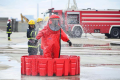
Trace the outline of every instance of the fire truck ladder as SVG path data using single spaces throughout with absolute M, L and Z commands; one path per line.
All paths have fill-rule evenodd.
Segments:
M 66 9 L 71 10 L 77 10 L 78 8 L 76 2 L 76 0 L 73 0 L 74 5 L 71 6 L 71 8 L 69 8 L 70 2 L 70 0 L 68 0 L 68 8 Z

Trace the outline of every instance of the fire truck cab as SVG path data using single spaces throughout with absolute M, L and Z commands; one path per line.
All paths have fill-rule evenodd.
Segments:
M 55 14 L 60 16 L 61 20 L 61 26 L 62 28 L 69 36 L 79 38 L 81 37 L 82 33 L 100 33 L 104 34 L 109 38 L 120 38 L 120 10 L 115 10 L 111 9 L 105 10 L 99 10 L 88 8 L 89 9 L 75 10 L 54 10 L 54 8 L 50 9 L 49 10 L 47 13 L 49 13 L 49 15 Z

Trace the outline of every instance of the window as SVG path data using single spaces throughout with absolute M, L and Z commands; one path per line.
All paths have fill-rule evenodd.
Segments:
M 54 14 L 58 15 L 58 12 L 54 12 Z
M 67 23 L 70 24 L 79 24 L 79 14 L 67 14 Z

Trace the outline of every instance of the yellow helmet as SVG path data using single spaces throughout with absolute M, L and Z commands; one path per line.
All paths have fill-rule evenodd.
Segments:
M 49 17 L 45 17 L 44 21 L 48 21 Z
M 42 18 L 38 18 L 37 21 L 38 22 L 43 21 L 43 19 Z
M 30 25 L 35 25 L 35 21 L 33 20 L 31 20 L 27 23 Z

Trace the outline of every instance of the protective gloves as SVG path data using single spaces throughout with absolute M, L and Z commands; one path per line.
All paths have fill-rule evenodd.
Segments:
M 72 42 L 70 40 L 66 41 L 69 43 L 69 46 L 72 46 Z
M 37 44 L 38 40 L 36 38 L 35 40 L 35 44 Z

